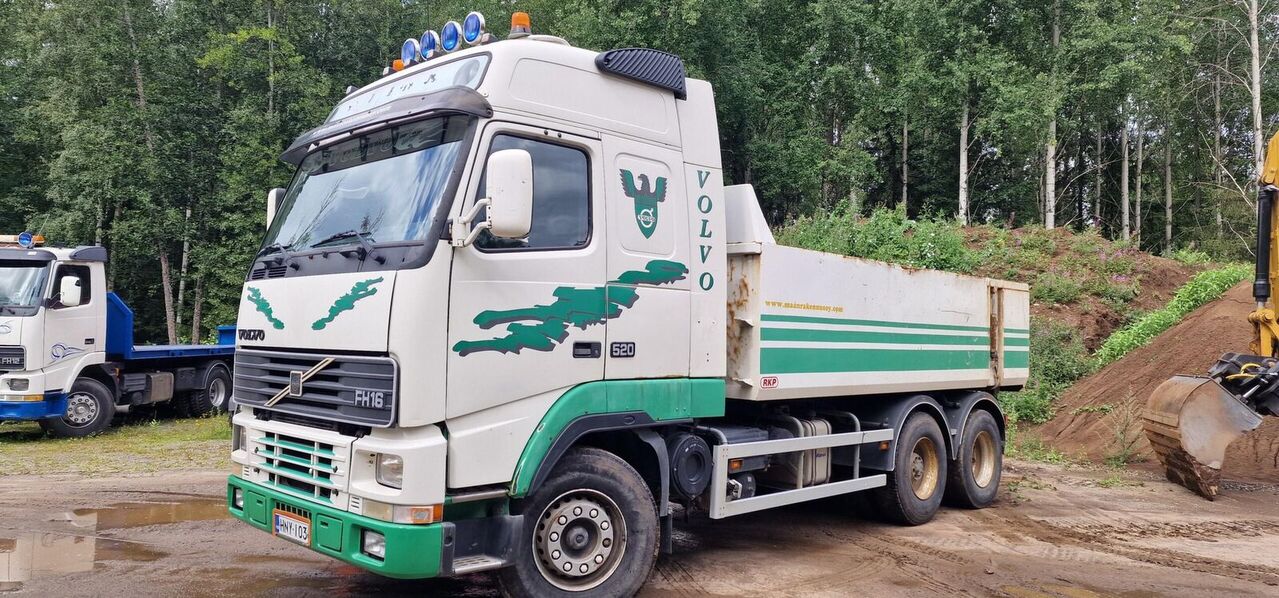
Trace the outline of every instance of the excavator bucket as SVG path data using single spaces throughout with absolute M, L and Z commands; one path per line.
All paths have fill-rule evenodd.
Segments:
M 1211 378 L 1177 375 L 1162 383 L 1150 396 L 1143 419 L 1145 431 L 1155 453 L 1165 469 L 1167 478 L 1211 500 L 1218 494 L 1222 466 L 1228 445 L 1241 435 L 1258 427 L 1262 417 Z

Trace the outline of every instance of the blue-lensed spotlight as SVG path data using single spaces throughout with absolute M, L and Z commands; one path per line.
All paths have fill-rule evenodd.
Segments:
M 440 32 L 441 40 L 441 48 L 446 52 L 452 52 L 459 48 L 461 41 L 461 25 L 455 21 L 449 21 L 443 27 Z
M 410 38 L 404 41 L 401 50 L 401 59 L 405 67 L 406 67 L 419 60 L 421 56 L 421 50 L 418 40 Z
M 420 40 L 420 52 L 423 60 L 428 60 L 441 51 L 441 42 L 439 34 L 433 31 L 428 30 L 423 33 Z
M 469 45 L 473 45 L 481 41 L 485 32 L 485 20 L 482 14 L 478 12 L 471 12 L 465 18 L 463 22 L 462 31 L 464 41 Z

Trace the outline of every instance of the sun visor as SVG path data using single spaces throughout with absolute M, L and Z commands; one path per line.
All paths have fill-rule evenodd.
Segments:
M 300 135 L 281 156 L 282 161 L 297 166 L 308 153 L 324 144 L 339 141 L 356 133 L 364 133 L 388 124 L 434 113 L 443 114 L 464 114 L 486 118 L 492 116 L 492 108 L 487 99 L 473 89 L 458 86 L 426 94 L 401 98 L 340 120 L 328 123 Z

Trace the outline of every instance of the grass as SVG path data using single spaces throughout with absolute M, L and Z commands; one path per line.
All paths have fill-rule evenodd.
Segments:
M 0 475 L 30 475 L 63 474 L 94 475 L 153 472 L 198 469 L 221 469 L 229 465 L 231 429 L 226 415 L 192 419 L 152 420 L 115 427 L 98 436 L 76 439 L 56 439 L 45 436 L 38 424 L 26 422 L 0 423 Z

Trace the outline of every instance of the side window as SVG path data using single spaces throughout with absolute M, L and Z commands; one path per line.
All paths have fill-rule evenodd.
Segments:
M 570 249 L 588 245 L 591 230 L 589 163 L 586 152 L 575 148 L 509 135 L 496 135 L 491 142 L 490 153 L 508 149 L 523 149 L 531 154 L 534 174 L 533 213 L 530 235 L 525 239 L 505 239 L 492 236 L 486 231 L 477 238 L 475 245 L 482 249 Z M 486 197 L 486 180 L 481 178 L 477 197 Z
M 60 265 L 57 269 L 50 296 L 55 300 L 54 308 L 64 307 L 58 299 L 62 283 L 65 278 L 79 278 L 81 291 L 81 300 L 80 305 L 89 305 L 92 300 L 90 270 L 88 266 L 78 265 Z

